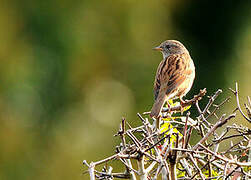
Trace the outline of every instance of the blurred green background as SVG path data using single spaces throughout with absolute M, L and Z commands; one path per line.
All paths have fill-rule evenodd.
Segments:
M 196 77 L 194 85 L 187 97 L 191 97 L 202 88 L 206 87 L 210 95 L 219 88 L 225 90 L 224 97 L 231 94 L 226 89 L 234 86 L 234 82 L 238 80 L 241 92 L 242 101 L 246 100 L 244 96 L 251 95 L 251 1 L 215 0 L 208 1 L 184 0 L 171 1 L 157 0 L 75 0 L 71 1 L 63 0 L 24 1 L 12 0 L 0 0 L 0 175 L 0 179 L 6 180 L 53 179 L 88 179 L 88 175 L 83 175 L 82 159 L 95 161 L 112 154 L 115 146 L 119 141 L 111 136 L 117 132 L 118 125 L 123 115 L 131 125 L 137 125 L 139 121 L 136 116 L 136 112 L 144 112 L 151 108 L 153 101 L 153 82 L 156 69 L 161 59 L 161 54 L 150 49 L 167 39 L 177 39 L 184 43 L 194 60 L 196 68 Z

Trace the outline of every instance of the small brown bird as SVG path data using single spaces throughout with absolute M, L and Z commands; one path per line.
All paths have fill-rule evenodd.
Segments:
M 188 51 L 183 44 L 178 41 L 174 40 L 167 40 L 162 43 L 157 47 L 153 49 L 161 51 L 163 55 L 163 59 L 160 63 L 158 67 L 155 79 L 154 86 L 154 97 L 155 101 L 151 111 L 150 116 L 157 118 L 160 116 L 161 110 L 166 101 L 170 99 L 180 98 L 182 106 L 184 102 L 182 98 L 188 93 L 192 86 L 195 76 L 195 69 L 193 61 L 190 56 Z

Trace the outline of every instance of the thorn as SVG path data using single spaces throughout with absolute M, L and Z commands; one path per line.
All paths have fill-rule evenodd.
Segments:
M 236 91 L 231 88 L 228 89 L 234 94 L 236 94 Z

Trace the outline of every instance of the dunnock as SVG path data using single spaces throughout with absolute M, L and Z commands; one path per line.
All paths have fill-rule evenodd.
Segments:
M 170 99 L 180 98 L 182 106 L 184 102 L 182 98 L 188 93 L 192 86 L 195 76 L 195 69 L 193 61 L 190 56 L 188 51 L 183 44 L 178 41 L 174 40 L 167 40 L 162 43 L 157 47 L 153 49 L 161 51 L 163 55 L 163 59 L 160 63 L 158 67 L 155 79 L 154 86 L 154 97 L 155 101 L 151 111 L 150 116 L 157 118 L 159 117 L 164 103 Z

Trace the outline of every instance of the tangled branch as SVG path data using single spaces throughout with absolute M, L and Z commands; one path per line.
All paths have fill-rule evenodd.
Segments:
M 195 104 L 198 114 L 195 118 L 190 117 L 190 113 L 188 111 L 185 116 L 176 117 L 172 117 L 173 112 L 182 111 L 182 107 L 179 105 L 163 109 L 162 113 L 169 114 L 169 118 L 161 118 L 161 129 L 157 132 L 154 127 L 154 122 L 148 118 L 148 113 L 137 114 L 140 121 L 141 125 L 137 127 L 131 127 L 128 123 L 125 118 L 122 118 L 119 129 L 115 136 L 120 138 L 121 142 L 116 148 L 116 153 L 99 161 L 88 163 L 84 160 L 83 163 L 88 169 L 87 171 L 91 180 L 100 179 L 114 179 L 114 178 L 135 180 L 138 178 L 142 180 L 146 180 L 151 179 L 155 180 L 160 177 L 164 180 L 177 180 L 200 179 L 204 180 L 215 179 L 235 179 L 239 178 L 247 180 L 251 178 L 251 129 L 238 124 L 226 125 L 227 122 L 232 122 L 236 117 L 236 111 L 228 115 L 226 114 L 219 115 L 219 109 L 231 99 L 227 98 L 218 104 L 216 104 L 216 100 L 223 90 L 216 91 L 209 99 L 205 107 L 201 108 L 199 101 L 206 95 L 206 89 L 202 89 L 193 99 L 185 101 L 185 106 Z M 242 117 L 250 122 L 251 106 L 250 99 L 248 96 L 248 102 L 244 105 L 248 115 L 245 115 L 240 106 L 237 83 L 236 89 L 232 91 L 236 98 L 237 104 L 236 109 L 241 113 Z M 112 165 L 107 167 L 107 164 L 112 164 L 112 160 L 120 161 L 125 170 L 118 173 L 113 171 Z M 195 142 L 191 140 L 192 134 L 197 134 L 201 137 Z M 97 167 L 103 165 L 103 168 Z M 216 121 L 213 125 L 212 121 Z M 230 142 L 230 145 L 225 144 Z

